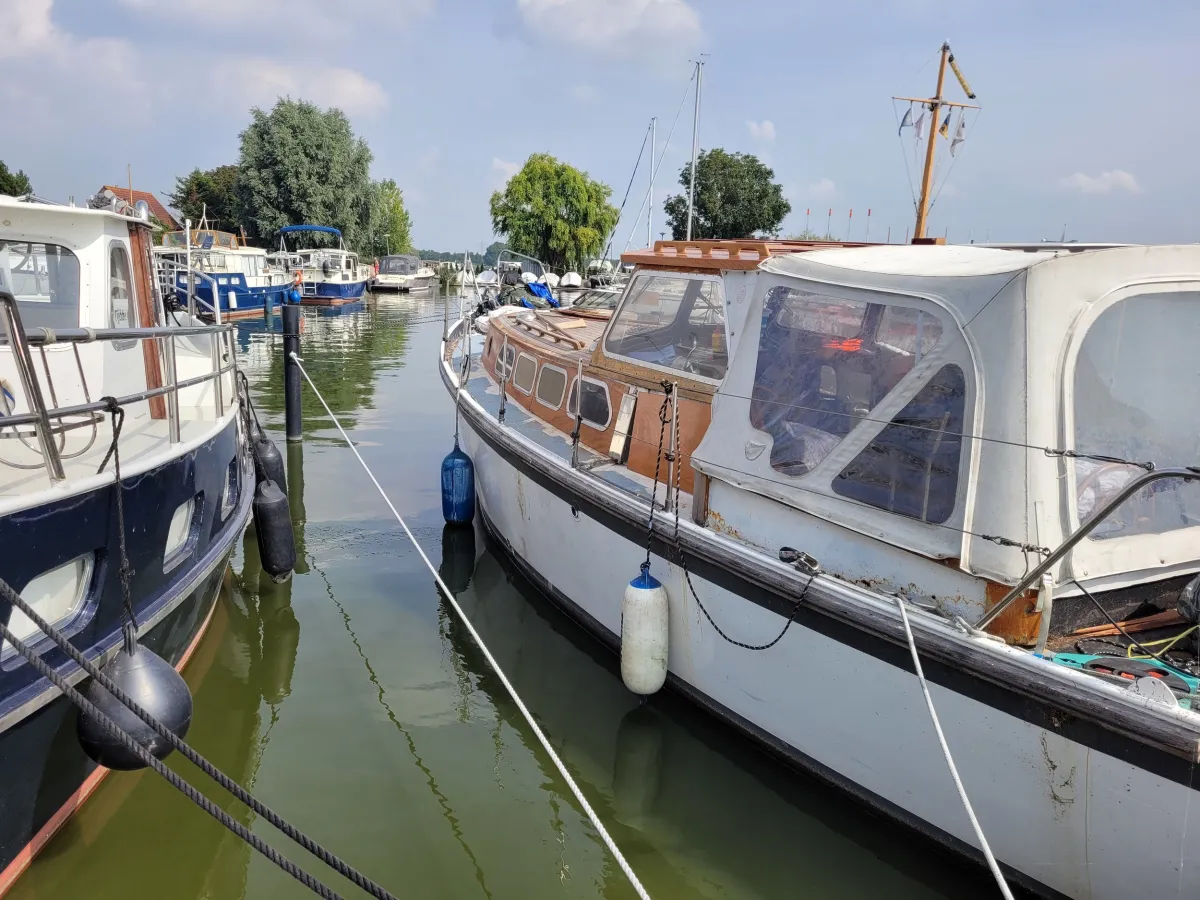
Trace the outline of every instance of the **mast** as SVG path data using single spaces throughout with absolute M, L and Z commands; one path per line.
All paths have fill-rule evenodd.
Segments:
M 931 98 L 893 97 L 896 99 L 919 103 L 929 110 L 931 118 L 919 197 L 917 203 L 917 213 L 913 236 L 914 241 L 925 238 L 931 197 L 936 141 L 939 130 L 939 116 L 943 108 L 979 109 L 978 106 L 950 101 L 943 98 L 943 93 L 947 64 L 952 69 L 964 92 L 970 100 L 976 98 L 954 60 L 949 43 L 944 42 L 940 50 L 941 55 L 935 95 Z
M 654 244 L 653 239 L 653 204 L 655 169 L 656 137 L 656 117 L 652 117 L 650 126 L 651 134 L 650 179 L 648 194 L 647 233 L 647 247 L 652 248 Z
M 688 211 L 686 233 L 686 239 L 690 241 L 692 236 L 692 225 L 694 206 L 694 196 L 697 158 L 698 154 L 698 125 L 701 101 L 702 71 L 703 61 L 699 59 L 696 63 L 696 83 L 692 151 L 689 185 Z

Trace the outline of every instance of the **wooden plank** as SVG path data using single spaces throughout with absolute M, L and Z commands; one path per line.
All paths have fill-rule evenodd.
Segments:
M 143 327 L 159 326 L 161 319 L 159 312 L 161 306 L 153 276 L 150 230 L 146 226 L 131 222 L 129 228 L 134 283 L 134 297 L 138 312 L 138 322 Z M 147 389 L 163 387 L 163 380 L 159 341 L 149 339 L 141 341 L 143 354 Z M 166 397 L 157 395 L 148 401 L 151 419 L 165 419 L 167 415 Z
M 1118 623 L 1125 632 L 1134 633 L 1188 623 L 1176 610 L 1168 610 L 1161 613 L 1135 619 L 1125 620 Z M 1119 631 L 1110 624 L 1081 628 L 1071 633 L 1071 637 L 1090 637 L 1113 636 L 1118 635 Z

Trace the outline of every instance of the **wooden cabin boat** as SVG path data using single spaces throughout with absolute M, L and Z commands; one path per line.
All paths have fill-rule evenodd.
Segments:
M 611 319 L 590 319 L 567 310 L 499 310 L 483 339 L 462 321 L 442 348 L 442 380 L 460 408 L 463 448 L 473 457 L 481 520 L 524 572 L 586 629 L 621 651 L 623 591 L 644 560 L 667 593 L 667 684 L 797 765 L 952 849 L 982 859 L 924 706 L 901 614 L 905 609 L 958 770 L 992 849 L 1009 877 L 1044 896 L 1105 900 L 1200 893 L 1200 855 L 1189 817 L 1200 750 L 1196 655 L 1200 559 L 1200 417 L 1194 337 L 1200 330 L 1200 246 L 1028 251 L 959 246 L 823 246 L 795 243 L 666 241 L 623 258 L 636 268 Z M 1076 632 L 1127 620 L 1103 651 Z
M 153 278 L 150 222 L 119 200 L 103 210 L 0 199 L 0 450 L 0 577 L 95 665 L 114 658 L 123 643 L 122 555 L 132 566 L 129 598 L 139 642 L 181 670 L 209 624 L 228 559 L 250 516 L 255 482 L 244 431 L 231 325 L 177 327 L 165 311 Z M 109 772 L 88 759 L 77 740 L 76 708 L 11 645 L 0 641 L 0 894 L 4 893 Z M 26 644 L 71 684 L 82 687 L 86 673 L 29 618 L 2 601 L 0 615 L 16 639 Z M 118 439 L 109 413 L 108 398 L 123 411 Z M 119 451 L 119 483 L 111 451 Z

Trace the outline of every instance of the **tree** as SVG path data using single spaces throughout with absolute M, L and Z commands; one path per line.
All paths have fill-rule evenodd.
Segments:
M 507 242 L 497 241 L 489 245 L 478 262 L 485 267 L 494 268 L 498 263 L 499 256 L 500 252 L 509 248 Z
M 211 226 L 235 232 L 240 222 L 236 191 L 239 169 L 237 165 L 223 165 L 206 171 L 196 168 L 186 176 L 176 178 L 175 189 L 168 198 L 170 205 L 180 213 L 181 219 L 191 219 L 195 226 L 204 214 Z
M 773 183 L 774 172 L 752 155 L 738 152 L 731 154 L 720 148 L 700 152 L 698 159 L 692 237 L 696 239 L 743 239 L 757 234 L 776 235 L 783 220 L 792 208 L 783 196 L 781 184 Z M 669 197 L 664 206 L 675 240 L 686 238 L 688 197 L 686 190 L 683 195 Z M 684 166 L 680 174 L 680 184 L 687 188 L 691 178 L 691 163 Z
M 241 222 L 252 238 L 270 241 L 283 225 L 305 223 L 339 227 L 349 248 L 369 250 L 371 218 L 378 191 L 368 175 L 373 156 L 364 140 L 355 136 L 344 113 L 336 108 L 323 111 L 308 102 L 280 98 L 269 113 L 254 107 L 250 125 L 241 134 L 236 195 L 242 211 Z
M 504 189 L 491 194 L 490 207 L 494 231 L 505 236 L 511 249 L 537 258 L 552 269 L 579 268 L 602 250 L 604 240 L 617 222 L 618 210 L 607 202 L 612 190 L 608 186 L 590 179 L 586 174 L 546 154 L 532 154 L 521 170 L 510 179 Z
M 0 194 L 15 196 L 19 196 L 32 193 L 33 189 L 29 178 L 21 169 L 12 174 L 4 162 L 0 160 Z
M 378 257 L 389 253 L 404 253 L 412 251 L 411 232 L 411 218 L 403 203 L 402 193 L 393 179 L 387 179 L 375 185 L 371 211 L 371 220 L 369 226 L 370 246 L 363 251 Z

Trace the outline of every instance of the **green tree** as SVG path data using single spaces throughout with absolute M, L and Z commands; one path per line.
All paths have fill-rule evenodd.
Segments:
M 369 250 L 371 221 L 377 190 L 369 175 L 372 154 L 364 140 L 355 136 L 344 113 L 336 108 L 323 111 L 308 102 L 280 98 L 269 113 L 254 107 L 250 125 L 241 133 L 236 194 L 242 211 L 241 222 L 251 237 L 268 242 L 284 225 L 305 223 L 330 225 L 340 229 L 349 248 Z
M 696 239 L 742 239 L 758 234 L 774 236 L 792 207 L 783 196 L 781 185 L 773 182 L 774 172 L 752 155 L 738 152 L 731 154 L 720 148 L 700 152 L 697 162 L 692 237 Z M 691 175 L 691 164 L 687 163 L 680 172 L 680 183 L 685 189 L 684 194 L 670 197 L 664 206 L 675 240 L 685 239 L 687 230 L 688 187 Z
M 235 232 L 240 222 L 236 189 L 239 170 L 237 165 L 223 165 L 206 171 L 196 168 L 186 176 L 176 178 L 175 188 L 168 199 L 171 206 L 180 213 L 182 219 L 191 219 L 194 225 L 198 224 L 202 215 L 206 215 L 209 223 L 217 228 Z
M 4 162 L 0 160 L 0 194 L 18 196 L 32 193 L 33 189 L 29 178 L 21 169 L 12 174 Z
M 488 246 L 482 256 L 478 258 L 477 263 L 486 267 L 493 268 L 497 265 L 500 252 L 508 248 L 507 242 L 497 241 Z M 473 254 L 473 258 L 479 255 Z
M 369 245 L 365 252 L 378 257 L 389 253 L 407 253 L 413 250 L 411 238 L 411 217 L 404 205 L 402 193 L 394 180 L 388 178 L 374 186 L 369 232 L 370 236 Z
M 490 208 L 494 231 L 505 236 L 511 249 L 537 258 L 549 267 L 557 269 L 578 268 L 602 250 L 603 242 L 617 221 L 618 210 L 607 202 L 612 188 L 588 178 L 587 174 L 546 154 L 532 154 L 518 173 L 511 178 L 503 190 L 491 194 Z

